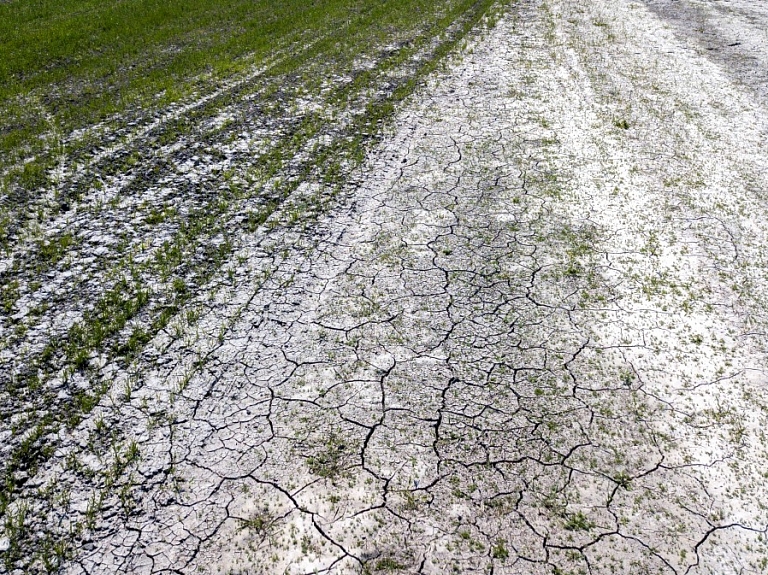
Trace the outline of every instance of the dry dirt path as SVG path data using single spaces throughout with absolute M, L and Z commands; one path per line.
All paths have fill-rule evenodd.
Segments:
M 699 37 L 653 2 L 614 0 L 531 0 L 518 2 L 399 113 L 394 133 L 374 152 L 359 174 L 361 186 L 310 230 L 281 232 L 238 248 L 232 282 L 215 283 L 195 303 L 203 312 L 194 329 L 173 339 L 174 324 L 149 344 L 140 376 L 116 372 L 113 390 L 48 463 L 38 482 L 56 492 L 60 504 L 46 519 L 60 529 L 86 525 L 67 573 L 597 573 L 760 573 L 768 567 L 766 345 L 768 157 L 768 110 L 762 85 L 727 58 L 711 56 Z M 721 14 L 707 3 L 688 2 L 690 10 L 709 10 L 708 21 L 721 35 L 750 6 L 735 1 Z M 755 44 L 758 71 L 768 45 L 756 39 L 768 15 L 754 8 L 743 44 Z M 125 442 L 99 459 L 94 446 L 107 426 Z M 99 469 L 115 469 L 108 479 L 93 480 Z

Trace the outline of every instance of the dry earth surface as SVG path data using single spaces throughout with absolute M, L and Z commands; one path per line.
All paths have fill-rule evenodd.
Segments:
M 301 185 L 273 217 L 237 239 L 231 258 L 127 367 L 104 359 L 99 371 L 110 387 L 94 410 L 72 431 L 60 431 L 54 452 L 8 507 L 0 548 L 8 552 L 14 529 L 73 534 L 64 573 L 478 573 L 523 574 L 762 573 L 768 568 L 768 363 L 768 223 L 768 4 L 744 0 L 519 0 L 493 26 L 485 27 L 397 113 L 392 131 L 376 146 L 331 207 L 307 225 L 282 225 L 318 186 Z M 185 164 L 189 186 L 217 175 L 196 155 Z M 91 233 L 109 235 L 111 221 L 105 218 Z M 240 140 L 244 149 L 260 136 L 255 129 Z M 4 566 L 0 572 L 22 573 L 27 567 Z

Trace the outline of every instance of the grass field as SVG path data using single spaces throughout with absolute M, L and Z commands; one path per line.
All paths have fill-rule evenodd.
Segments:
M 242 234 L 263 234 L 309 224 L 331 204 L 397 107 L 497 3 L 492 0 L 355 0 L 301 1 L 187 0 L 171 3 L 154 0 L 34 2 L 0 3 L 0 236 L 0 416 L 11 423 L 1 459 L 0 512 L 11 536 L 5 566 L 53 572 L 63 563 L 79 533 L 32 532 L 50 504 L 45 495 L 26 486 L 57 449 L 57 432 L 76 428 L 113 384 L 106 365 L 120 365 L 139 375 L 143 349 L 158 334 L 174 328 L 179 339 L 194 333 L 199 302 L 216 276 L 232 282 L 238 262 L 229 261 Z M 107 491 L 114 478 L 98 479 Z
M 170 3 L 153 0 L 132 0 L 105 3 L 76 0 L 53 2 L 37 0 L 30 2 L 12 1 L 0 5 L 0 160 L 3 195 L 26 200 L 35 197 L 37 190 L 49 183 L 48 171 L 61 157 L 94 143 L 71 137 L 71 133 L 104 121 L 117 127 L 205 90 L 211 85 L 258 66 L 278 54 L 293 54 L 271 73 L 292 75 L 311 63 L 312 72 L 301 74 L 309 86 L 331 72 L 344 70 L 357 55 L 363 55 L 398 38 L 410 38 L 416 32 L 437 30 L 441 17 L 458 15 L 475 2 L 437 2 L 421 0 L 392 0 L 384 2 L 363 2 L 354 0 L 302 1 L 186 0 Z

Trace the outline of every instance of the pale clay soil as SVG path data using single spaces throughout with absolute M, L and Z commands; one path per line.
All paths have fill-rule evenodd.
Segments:
M 482 32 L 398 112 L 392 133 L 373 150 L 356 177 L 361 182 L 308 232 L 293 230 L 245 237 L 235 253 L 237 281 L 195 301 L 205 313 L 181 338 L 171 337 L 172 325 L 149 344 L 140 378 L 113 368 L 113 388 L 34 479 L 69 494 L 45 519 L 62 530 L 89 515 L 96 488 L 66 464 L 73 456 L 94 469 L 111 464 L 88 454 L 88 439 L 101 417 L 138 445 L 142 457 L 104 498 L 65 573 L 446 573 L 552 574 L 579 573 L 760 573 L 768 568 L 768 362 L 768 222 L 768 96 L 768 5 L 745 1 L 526 0 L 513 4 L 495 26 Z

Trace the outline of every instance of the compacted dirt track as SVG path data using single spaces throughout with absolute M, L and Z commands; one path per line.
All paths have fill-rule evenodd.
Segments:
M 142 352 L 139 375 L 114 372 L 115 387 L 61 445 L 34 480 L 54 492 L 39 529 L 84 525 L 64 571 L 68 573 L 691 573 L 759 573 L 768 568 L 767 379 L 768 107 L 765 90 L 768 12 L 755 2 L 527 0 L 512 4 L 493 28 L 484 29 L 398 113 L 393 131 L 371 154 L 336 207 L 305 229 L 276 227 L 242 237 L 227 279 L 217 277 L 191 304 L 200 316 L 193 327 L 172 323 Z M 112 452 L 93 455 L 106 427 L 124 442 Z M 116 469 L 108 484 L 93 480 L 97 469 Z

